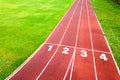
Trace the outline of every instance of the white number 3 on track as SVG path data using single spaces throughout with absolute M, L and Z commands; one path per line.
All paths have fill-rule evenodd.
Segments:
M 87 51 L 83 50 L 81 50 L 81 53 L 83 54 L 79 54 L 83 57 L 87 57 Z

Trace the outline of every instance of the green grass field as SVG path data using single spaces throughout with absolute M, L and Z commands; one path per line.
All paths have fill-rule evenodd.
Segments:
M 113 52 L 115 58 L 120 69 L 120 5 L 119 5 L 115 3 L 110 0 L 91 0 L 93 6 L 97 15 L 102 26 L 103 30 L 104 31 L 107 38 L 110 46 Z
M 0 0 L 0 80 L 2 80 L 4 79 L 10 74 L 22 63 L 37 49 L 40 44 L 42 44 L 47 37 L 54 28 L 66 11 L 72 3 L 75 0 Z M 120 54 L 119 56 L 120 50 L 120 32 L 119 34 L 120 28 L 120 6 L 117 5 L 111 1 L 107 0 L 92 0 L 92 4 L 93 4 L 98 17 L 102 25 L 104 31 L 106 35 L 113 52 L 116 60 L 117 60 L 119 66 L 120 68 Z
M 59 21 L 66 11 L 72 4 L 73 0 L 0 0 L 0 80 L 2 80 L 4 79 L 10 74 L 22 63 L 37 49 L 40 44 L 42 44 L 47 37 Z

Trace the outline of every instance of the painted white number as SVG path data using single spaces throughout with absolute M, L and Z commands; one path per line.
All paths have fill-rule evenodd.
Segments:
M 49 47 L 48 50 L 48 51 L 52 51 L 51 50 L 53 47 L 53 45 L 49 45 L 51 46 L 47 46 Z
M 105 54 L 101 54 L 100 57 L 100 59 L 103 59 L 105 61 L 109 60 L 108 59 Z
M 68 54 L 69 52 L 69 48 L 63 48 L 62 54 L 63 53 L 64 54 Z
M 80 52 L 83 54 L 79 54 L 83 57 L 87 57 L 87 51 L 83 50 Z

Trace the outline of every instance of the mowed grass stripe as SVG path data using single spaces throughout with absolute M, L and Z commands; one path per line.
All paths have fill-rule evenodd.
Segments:
M 74 0 L 0 0 L 0 80 L 2 80 L 4 79 L 10 74 L 22 63 L 36 50 L 39 45 L 43 43 L 50 33 L 54 28 L 59 21 L 71 5 L 72 4 Z
M 98 18 L 99 18 L 99 20 L 103 29 L 103 31 L 104 31 L 110 46 L 113 52 L 113 54 L 116 60 L 119 67 L 120 69 L 120 5 L 119 5 L 115 3 L 110 0 L 91 0 L 93 6 Z

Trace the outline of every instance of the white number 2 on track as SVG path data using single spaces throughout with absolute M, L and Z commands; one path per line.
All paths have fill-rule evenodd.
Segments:
M 100 59 L 103 59 L 105 61 L 109 60 L 108 59 L 104 53 L 100 55 Z
M 53 47 L 53 45 L 49 45 L 48 48 L 49 46 L 48 51 L 51 51 Z
M 87 51 L 83 50 L 81 50 L 81 53 L 83 54 L 79 54 L 83 57 L 87 57 Z
M 69 52 L 69 48 L 65 48 L 67 47 L 63 48 L 62 54 L 63 53 L 64 54 L 68 54 Z

